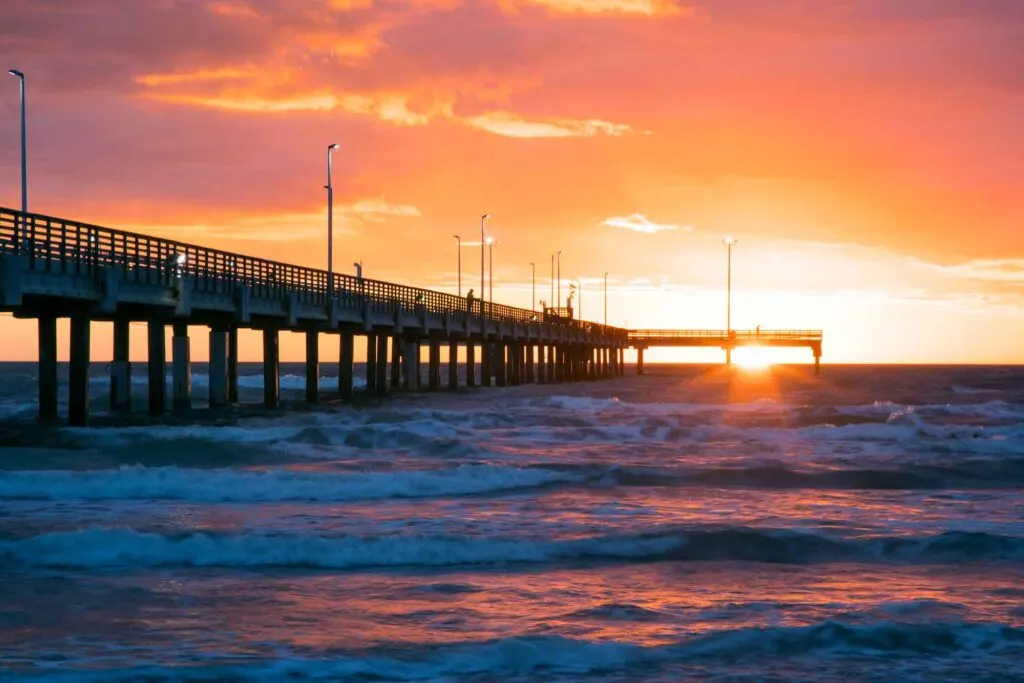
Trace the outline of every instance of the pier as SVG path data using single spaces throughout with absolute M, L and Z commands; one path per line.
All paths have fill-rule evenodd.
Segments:
M 319 401 L 319 351 L 322 334 L 332 338 L 339 358 L 338 393 L 343 400 L 352 398 L 354 351 L 357 340 L 366 349 L 366 391 L 381 397 L 391 391 L 436 391 L 442 387 L 441 358 L 448 361 L 447 389 L 458 389 L 460 354 L 468 387 L 599 380 L 621 375 L 629 336 L 626 330 L 555 314 L 496 304 L 410 286 L 335 273 L 329 285 L 328 272 L 34 213 L 0 207 L 0 311 L 38 321 L 39 417 L 45 421 L 57 418 L 57 318 L 70 318 L 70 367 L 68 420 L 71 425 L 86 425 L 89 418 L 90 326 L 95 320 L 114 323 L 113 361 L 110 365 L 110 411 L 131 411 L 132 369 L 128 353 L 131 322 L 146 323 L 148 344 L 148 410 L 154 416 L 167 411 L 165 330 L 171 326 L 171 409 L 187 410 L 192 402 L 190 328 L 203 326 L 209 335 L 209 405 L 214 408 L 238 402 L 238 329 L 261 330 L 263 340 L 264 405 L 274 409 L 280 404 L 279 335 L 283 330 L 306 334 L 305 401 Z M 422 347 L 427 347 L 426 382 L 420 364 Z
M 675 330 L 628 330 L 628 346 L 637 350 L 637 374 L 644 374 L 644 351 L 651 347 L 719 347 L 726 353 L 726 364 L 731 364 L 733 351 L 737 348 L 748 346 L 783 347 L 807 347 L 812 351 L 816 376 L 820 374 L 820 361 L 822 353 L 823 330 L 731 330 L 679 329 Z

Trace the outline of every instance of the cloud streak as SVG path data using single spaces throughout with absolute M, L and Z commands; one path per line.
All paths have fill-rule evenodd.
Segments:
M 631 215 L 622 217 L 611 217 L 603 221 L 603 225 L 616 228 L 624 229 L 646 234 L 654 234 L 659 232 L 680 230 L 689 231 L 693 229 L 689 226 L 682 226 L 671 224 L 662 224 L 656 223 L 650 220 L 643 214 L 635 213 Z

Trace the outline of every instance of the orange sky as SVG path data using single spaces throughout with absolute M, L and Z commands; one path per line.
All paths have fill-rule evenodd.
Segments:
M 455 232 L 477 241 L 481 212 L 494 214 L 496 300 L 530 306 L 530 261 L 537 262 L 538 298 L 549 299 L 550 253 L 562 249 L 563 293 L 571 281 L 582 281 L 584 317 L 602 319 L 602 274 L 609 272 L 608 323 L 636 327 L 724 327 L 725 234 L 735 235 L 733 325 L 824 328 L 826 362 L 1024 362 L 1024 196 L 1018 189 L 1024 170 L 1024 2 L 1005 0 L 227 0 L 220 2 L 42 0 L 4 8 L 0 52 L 28 77 L 30 209 L 320 267 L 325 266 L 325 146 L 335 140 L 336 264 L 363 259 L 367 276 L 456 290 Z M 12 77 L 0 102 L 0 205 L 19 205 L 18 91 Z M 35 327 L 2 316 L 0 358 L 34 358 Z M 463 251 L 463 287 L 479 287 L 479 250 Z M 110 357 L 106 326 L 96 333 L 95 358 Z M 654 359 L 708 358 L 697 351 L 652 353 Z M 257 359 L 256 336 L 243 341 L 243 357 Z M 299 343 L 284 342 L 285 355 L 298 358 Z

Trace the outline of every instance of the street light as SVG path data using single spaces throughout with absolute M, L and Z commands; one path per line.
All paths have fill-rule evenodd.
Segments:
M 553 303 L 553 307 L 557 309 L 558 305 L 558 301 L 555 297 L 555 254 L 551 254 L 551 265 L 550 288 L 550 301 Z
M 727 246 L 728 253 L 727 264 L 727 335 L 731 337 L 731 257 L 732 247 L 740 241 L 730 236 L 723 239 L 723 243 Z
M 485 239 L 489 254 L 489 293 L 488 297 L 490 304 L 490 309 L 493 309 L 493 247 L 496 242 L 493 237 L 489 236 Z
M 608 301 L 607 296 L 607 292 L 608 272 L 604 272 L 604 295 L 603 293 L 604 300 L 604 325 L 607 326 L 607 305 Z
M 21 180 L 22 200 L 21 233 L 27 232 L 27 216 L 23 215 L 27 212 L 27 164 L 26 141 L 26 108 L 25 77 L 23 72 L 15 69 L 9 69 L 9 74 L 19 79 L 20 85 L 21 125 Z M 20 250 L 21 235 L 16 231 L 15 240 L 15 249 Z
M 558 307 L 561 307 L 560 284 L 561 284 L 560 271 L 560 257 L 563 252 L 561 249 L 557 253 L 557 297 Z
M 532 270 L 532 279 L 531 302 L 531 311 L 536 311 L 536 266 L 535 262 L 530 262 Z
M 490 214 L 486 213 L 481 216 L 481 286 L 480 296 L 482 301 L 484 296 L 485 288 L 484 281 L 485 283 L 485 256 L 486 244 L 484 232 L 485 232 L 485 223 L 486 219 L 491 218 Z M 483 312 L 484 308 L 481 302 L 481 317 L 483 317 Z
M 327 191 L 328 215 L 328 299 L 333 298 L 334 294 L 333 251 L 333 196 L 332 173 L 332 152 L 339 147 L 338 143 L 333 143 L 328 145 L 327 150 L 327 184 L 324 186 Z
M 461 296 L 461 236 L 457 234 L 453 237 L 457 240 L 458 260 L 458 296 L 462 297 Z

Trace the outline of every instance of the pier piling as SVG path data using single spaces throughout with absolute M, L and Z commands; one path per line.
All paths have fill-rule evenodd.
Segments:
M 83 426 L 88 423 L 89 409 L 89 375 L 90 353 L 90 333 L 91 323 L 87 313 L 76 313 L 71 316 L 70 327 L 70 365 L 69 388 L 69 409 L 68 414 L 69 424 L 73 426 Z
M 113 331 L 113 359 L 110 365 L 110 384 L 109 409 L 113 412 L 131 412 L 131 365 L 129 359 L 130 321 L 124 318 L 118 318 L 114 320 Z
M 39 417 L 40 421 L 47 421 L 55 419 L 58 414 L 57 331 L 57 320 L 55 316 L 48 315 L 38 318 L 39 387 L 38 385 Z
M 150 415 L 159 416 L 164 414 L 166 406 L 166 355 L 165 326 L 163 320 L 148 320 L 147 325 L 148 357 L 147 367 L 148 381 L 148 406 Z

